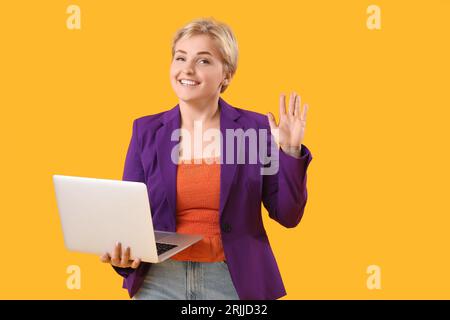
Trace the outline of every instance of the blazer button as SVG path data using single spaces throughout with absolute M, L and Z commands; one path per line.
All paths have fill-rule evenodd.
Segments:
M 223 223 L 222 226 L 222 230 L 226 233 L 230 233 L 231 231 L 231 225 L 227 223 Z

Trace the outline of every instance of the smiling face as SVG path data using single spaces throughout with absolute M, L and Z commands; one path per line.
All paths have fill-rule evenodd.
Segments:
M 171 84 L 178 98 L 183 101 L 188 102 L 198 102 L 207 101 L 219 96 L 222 82 L 226 77 L 221 57 L 214 41 L 207 35 L 196 35 L 188 38 L 183 38 L 178 41 L 175 46 L 175 51 L 170 70 L 170 76 Z M 185 84 L 180 80 L 190 80 L 194 81 Z

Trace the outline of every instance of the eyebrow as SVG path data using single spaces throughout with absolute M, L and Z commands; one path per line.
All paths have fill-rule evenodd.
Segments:
M 201 51 L 196 53 L 198 54 L 196 55 L 205 54 L 213 56 L 212 55 L 210 52 L 206 51 Z M 182 50 L 178 50 L 175 52 L 180 52 L 186 54 L 188 53 Z

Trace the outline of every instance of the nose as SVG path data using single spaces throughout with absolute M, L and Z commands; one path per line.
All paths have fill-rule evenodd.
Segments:
M 183 69 L 184 73 L 188 74 L 192 74 L 193 73 L 193 69 L 192 62 L 186 62 L 184 65 Z

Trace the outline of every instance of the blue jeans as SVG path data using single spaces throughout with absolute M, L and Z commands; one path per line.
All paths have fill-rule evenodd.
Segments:
M 240 300 L 232 282 L 227 263 L 225 262 L 202 262 L 180 261 L 169 259 L 165 261 L 151 266 L 140 289 L 132 299 L 135 300 Z

